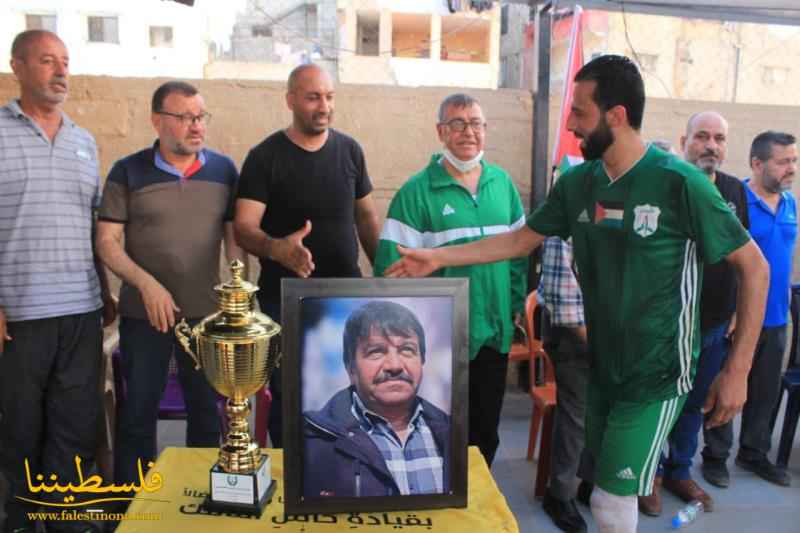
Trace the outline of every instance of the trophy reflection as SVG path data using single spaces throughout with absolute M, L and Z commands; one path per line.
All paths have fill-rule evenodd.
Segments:
M 216 391 L 227 398 L 226 410 L 229 421 L 229 431 L 219 451 L 218 461 L 210 470 L 210 493 L 203 505 L 210 510 L 259 516 L 275 489 L 275 481 L 271 476 L 271 461 L 251 438 L 247 418 L 250 412 L 249 398 L 268 382 L 280 359 L 280 337 L 281 327 L 264 314 L 254 311 L 253 298 L 258 287 L 242 279 L 243 263 L 236 259 L 231 264 L 232 280 L 214 287 L 219 299 L 219 310 L 191 329 L 183 319 L 175 328 L 177 338 Z M 196 339 L 197 353 L 192 351 L 190 341 Z

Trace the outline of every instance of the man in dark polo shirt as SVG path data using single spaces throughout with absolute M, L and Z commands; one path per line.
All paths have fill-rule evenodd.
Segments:
M 261 271 L 258 297 L 261 310 L 280 323 L 281 278 L 306 277 L 360 277 L 356 233 L 370 261 L 374 259 L 380 229 L 363 152 L 354 139 L 330 127 L 334 109 L 334 87 L 330 76 L 317 65 L 309 64 L 295 68 L 288 79 L 286 102 L 293 115 L 292 124 L 286 129 L 275 132 L 250 151 L 243 164 L 237 200 L 235 225 L 237 240 L 244 249 L 260 258 Z M 280 369 L 276 369 L 270 383 L 273 398 L 269 421 L 270 438 L 274 447 L 282 447 Z
M 639 497 L 639 509 L 647 515 L 658 516 L 661 512 L 659 485 L 663 482 L 664 487 L 686 501 L 698 500 L 703 502 L 705 511 L 713 510 L 713 500 L 691 477 L 690 470 L 698 445 L 698 435 L 704 419 L 702 409 L 710 386 L 719 373 L 730 349 L 730 336 L 735 328 L 737 285 L 735 271 L 727 261 L 704 266 L 702 291 L 700 300 L 701 350 L 692 389 L 668 438 L 669 454 L 662 459 L 651 495 Z M 681 146 L 685 159 L 699 168 L 713 182 L 730 209 L 735 213 L 745 228 L 749 228 L 746 190 L 740 180 L 719 170 L 726 157 L 728 130 L 727 121 L 719 113 L 707 111 L 695 114 L 688 120 L 685 134 L 681 138 Z M 704 462 L 704 472 L 709 465 Z
M 204 147 L 204 138 L 210 117 L 196 88 L 184 82 L 173 81 L 161 85 L 153 95 L 151 121 L 159 137 L 154 145 L 117 162 L 108 176 L 101 205 L 97 251 L 106 265 L 123 280 L 120 296 L 120 341 L 127 395 L 118 417 L 115 453 L 115 483 L 129 483 L 138 480 L 137 459 L 145 468 L 156 452 L 156 427 L 158 406 L 167 378 L 169 361 L 174 355 L 187 408 L 187 447 L 218 447 L 220 434 L 215 392 L 174 337 L 173 327 L 178 319 L 184 316 L 192 327 L 200 319 L 216 310 L 212 287 L 219 282 L 220 243 L 224 241 L 227 259 L 243 259 L 241 250 L 235 244 L 232 228 L 233 208 L 237 171 L 229 158 Z

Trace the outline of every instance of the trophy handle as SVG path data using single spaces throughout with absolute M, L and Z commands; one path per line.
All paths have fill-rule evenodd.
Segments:
M 195 362 L 195 370 L 200 370 L 201 368 L 200 362 L 198 356 L 191 350 L 190 341 L 194 334 L 184 318 L 175 327 L 175 333 L 176 337 L 185 350 Z

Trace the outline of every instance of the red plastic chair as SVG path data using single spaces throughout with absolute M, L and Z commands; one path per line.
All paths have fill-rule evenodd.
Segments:
M 537 313 L 538 303 L 537 292 L 530 293 L 526 300 L 525 312 L 526 316 L 526 329 L 528 344 L 530 386 L 529 393 L 532 399 L 533 407 L 528 443 L 527 460 L 532 460 L 541 428 L 541 440 L 534 494 L 538 498 L 543 497 L 549 477 L 550 471 L 551 451 L 554 410 L 556 403 L 556 394 L 555 373 L 549 357 L 545 351 L 541 339 L 535 336 L 537 331 L 535 320 L 541 313 Z M 540 369 L 539 376 L 536 369 Z

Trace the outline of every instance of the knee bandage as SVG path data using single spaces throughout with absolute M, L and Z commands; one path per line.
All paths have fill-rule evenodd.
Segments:
M 638 518 L 638 508 L 636 495 L 620 496 L 612 494 L 596 486 L 593 491 L 590 502 L 592 514 L 599 529 L 600 533 L 636 533 Z

